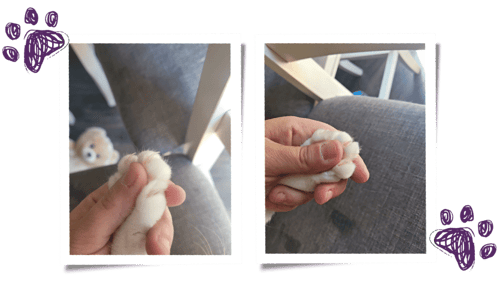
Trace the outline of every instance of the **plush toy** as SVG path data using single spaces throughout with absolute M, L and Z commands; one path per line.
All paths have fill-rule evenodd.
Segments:
M 92 127 L 87 129 L 84 133 L 80 135 L 76 142 L 70 139 L 70 173 L 76 172 L 107 165 L 116 164 L 119 159 L 119 155 L 118 151 L 114 150 L 111 140 L 108 138 L 104 129 L 97 127 Z

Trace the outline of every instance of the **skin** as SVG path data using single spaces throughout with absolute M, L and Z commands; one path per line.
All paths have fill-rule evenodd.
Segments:
M 141 163 L 132 163 L 127 173 L 109 190 L 107 182 L 86 197 L 70 214 L 70 255 L 110 254 L 111 239 L 112 235 L 129 215 L 134 206 L 136 198 L 148 182 L 146 169 Z M 174 233 L 172 218 L 167 207 L 162 217 L 149 231 L 146 238 L 146 250 L 149 255 L 169 255 Z M 168 207 L 178 206 L 185 201 L 185 191 L 179 186 L 169 181 L 165 194 Z
M 341 161 L 343 157 L 343 145 L 338 141 L 327 141 L 300 147 L 317 129 L 336 130 L 334 127 L 318 121 L 295 117 L 282 117 L 265 121 L 265 168 L 266 208 L 278 212 L 284 212 L 293 210 L 298 206 L 306 203 L 313 199 L 319 204 L 323 204 L 343 193 L 347 184 L 348 179 L 333 183 L 326 183 L 318 185 L 313 193 L 303 192 L 277 183 L 284 177 L 291 174 L 313 174 L 322 172 L 330 169 Z M 358 183 L 363 183 L 369 180 L 369 171 L 359 155 L 354 161 L 356 168 L 351 179 Z

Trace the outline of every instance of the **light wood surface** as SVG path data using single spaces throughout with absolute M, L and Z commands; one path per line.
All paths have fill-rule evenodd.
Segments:
M 335 76 L 341 60 L 341 56 L 337 54 L 338 55 L 330 55 L 326 57 L 326 59 L 324 69 L 331 77 L 335 77 Z
M 366 44 L 308 44 L 303 43 L 299 44 L 265 44 L 285 61 L 290 62 L 308 58 L 338 54 L 359 52 L 376 51 L 403 50 L 417 50 L 425 48 L 425 44 Z
M 220 119 L 224 116 L 228 109 L 220 109 L 219 105 L 226 86 L 230 78 L 230 44 L 209 44 L 206 56 L 197 93 L 189 123 L 185 141 L 188 147 L 185 153 L 192 160 L 195 165 L 205 164 L 207 169 L 211 168 L 213 162 L 208 162 L 209 159 L 217 159 L 224 147 L 222 144 L 218 150 L 212 145 L 213 149 L 203 145 L 204 142 L 210 143 L 214 141 L 216 136 L 215 131 Z
M 310 97 L 316 100 L 322 100 L 338 96 L 346 96 L 353 94 L 333 77 L 328 74 L 322 67 L 311 58 L 292 62 L 285 61 L 266 46 L 264 46 L 265 64 L 301 91 Z
M 363 74 L 363 70 L 359 67 L 353 63 L 349 60 L 341 60 L 339 67 L 340 68 L 353 75 L 358 76 L 362 76 Z
M 415 59 L 408 50 L 400 50 L 398 52 L 400 56 L 408 67 L 417 74 L 419 74 L 421 70 L 421 68 Z
M 388 55 L 384 72 L 384 74 L 378 98 L 383 99 L 389 99 L 389 97 L 396 67 L 398 60 L 398 51 L 393 51 L 388 54 Z

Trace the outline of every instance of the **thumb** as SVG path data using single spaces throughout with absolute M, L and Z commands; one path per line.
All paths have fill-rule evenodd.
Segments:
M 91 210 L 91 217 L 93 218 L 96 232 L 100 232 L 105 236 L 113 234 L 115 231 L 129 215 L 135 204 L 136 198 L 143 188 L 147 183 L 147 173 L 145 168 L 139 163 L 131 163 L 129 169 L 97 203 Z
M 266 138 L 265 151 L 266 171 L 266 175 L 273 176 L 288 174 L 310 174 L 319 173 L 331 169 L 341 161 L 343 154 L 343 146 L 339 141 L 333 140 L 312 144 L 308 146 L 285 146 L 272 141 Z

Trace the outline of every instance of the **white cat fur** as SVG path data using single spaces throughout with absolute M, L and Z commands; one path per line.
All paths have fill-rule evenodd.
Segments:
M 343 159 L 335 166 L 330 170 L 317 174 L 299 174 L 288 176 L 280 180 L 279 183 L 295 189 L 307 192 L 313 192 L 315 188 L 318 184 L 325 183 L 337 182 L 343 179 L 347 179 L 351 177 L 356 167 L 353 161 L 358 155 L 360 150 L 358 143 L 353 141 L 353 138 L 348 133 L 341 131 L 332 131 L 321 129 L 319 129 L 314 132 L 312 136 L 304 142 L 301 146 L 307 146 L 316 143 L 329 140 L 338 140 L 343 144 L 344 150 Z M 266 209 L 266 223 L 269 222 L 274 214 L 274 211 Z
M 133 154 L 127 155 L 122 158 L 118 165 L 118 172 L 110 177 L 108 183 L 108 187 L 112 187 L 128 170 L 131 163 L 136 162 L 143 164 L 148 174 L 148 183 L 141 191 L 136 200 L 135 206 L 131 213 L 114 234 L 111 249 L 111 255 L 147 255 L 145 246 L 147 233 L 161 217 L 167 207 L 165 193 L 164 193 L 168 186 L 168 182 L 171 177 L 171 168 L 162 158 L 157 152 L 149 151 L 143 151 L 137 155 Z

